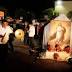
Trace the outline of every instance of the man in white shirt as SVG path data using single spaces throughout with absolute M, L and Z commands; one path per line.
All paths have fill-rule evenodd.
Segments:
M 8 54 L 7 55 L 8 51 L 8 42 L 10 33 L 13 33 L 13 29 L 9 26 L 7 21 L 4 20 L 2 24 L 1 26 L 0 24 L 0 58 L 1 62 L 6 62 L 3 60 L 5 60 Z
M 35 27 L 34 26 L 30 24 L 29 27 L 29 37 L 34 37 L 35 33 Z
M 29 44 L 30 48 L 34 48 L 34 39 L 35 33 L 35 29 L 34 25 L 30 24 L 29 25 L 29 32 L 28 30 L 29 38 Z
M 13 29 L 8 25 L 8 22 L 4 21 L 2 25 L 0 25 L 0 36 L 3 36 L 3 37 L 0 37 L 0 44 L 6 44 L 8 42 L 10 33 L 13 33 Z M 3 39 L 3 40 L 2 39 Z M 1 40 L 2 40 L 2 41 Z

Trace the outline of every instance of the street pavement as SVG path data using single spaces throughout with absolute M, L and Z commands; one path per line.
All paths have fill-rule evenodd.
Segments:
M 15 71 L 18 72 L 16 71 L 21 72 L 72 72 L 72 64 L 68 64 L 67 62 L 64 62 L 60 61 L 62 62 L 58 61 L 60 62 L 56 61 L 47 59 L 37 59 L 35 63 L 33 63 L 33 59 L 29 54 L 29 50 L 28 52 L 29 48 L 26 44 L 25 46 L 24 44 L 20 42 L 19 44 L 14 43 L 14 53 L 9 53 L 8 56 L 8 71 L 11 72 Z

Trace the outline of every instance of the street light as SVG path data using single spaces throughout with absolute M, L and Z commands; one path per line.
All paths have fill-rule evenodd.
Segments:
M 62 5 L 63 4 L 62 0 L 58 0 L 57 2 L 56 0 L 56 5 Z
M 60 14 L 61 13 L 65 12 L 64 11 L 63 1 L 61 0 L 57 0 L 55 3 L 55 11 Z

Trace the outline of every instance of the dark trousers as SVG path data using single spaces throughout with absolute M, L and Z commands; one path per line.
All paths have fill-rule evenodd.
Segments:
M 29 39 L 27 32 L 24 37 L 24 44 L 28 45 L 28 41 Z
M 0 44 L 0 64 L 3 64 L 7 63 L 8 55 L 8 44 Z
M 8 47 L 9 49 L 8 50 L 13 53 L 14 51 L 13 45 L 12 42 L 8 42 Z
M 29 46 L 32 50 L 34 48 L 35 44 L 34 37 L 29 37 Z

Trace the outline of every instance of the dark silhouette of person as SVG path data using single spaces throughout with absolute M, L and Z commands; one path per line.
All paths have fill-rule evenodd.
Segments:
M 12 33 L 9 35 L 8 45 L 9 49 L 12 53 L 14 52 L 13 43 L 12 43 L 14 40 L 15 35 Z

